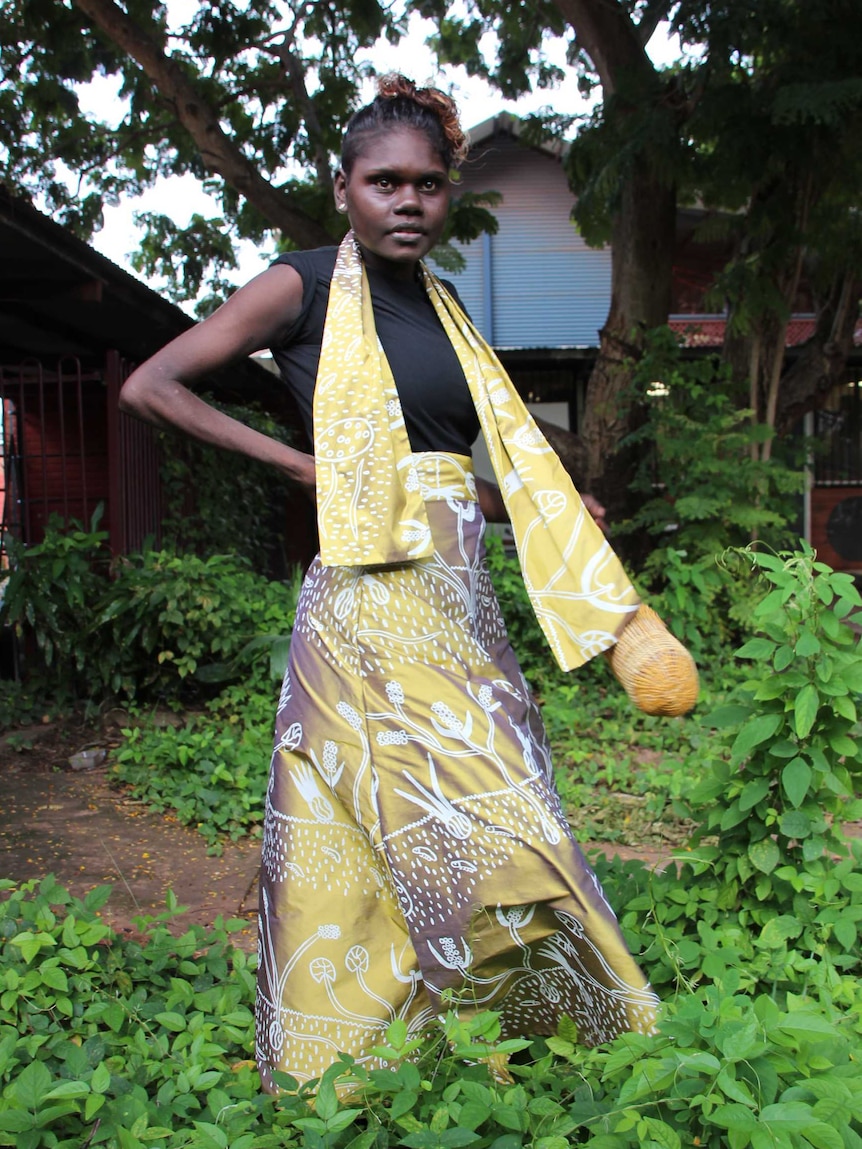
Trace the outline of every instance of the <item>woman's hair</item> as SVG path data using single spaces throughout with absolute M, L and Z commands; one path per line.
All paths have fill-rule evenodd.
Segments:
M 341 163 L 342 170 L 348 175 L 357 157 L 361 154 L 365 138 L 391 127 L 403 126 L 423 131 L 440 155 L 447 167 L 457 166 L 468 152 L 468 139 L 460 126 L 456 104 L 452 98 L 437 88 L 418 88 L 413 81 L 397 73 L 390 73 L 378 79 L 378 95 L 372 102 L 358 110 L 350 119 L 343 137 Z

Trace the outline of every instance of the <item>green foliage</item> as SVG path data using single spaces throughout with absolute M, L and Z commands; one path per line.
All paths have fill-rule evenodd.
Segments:
M 208 704 L 206 711 L 189 716 L 181 727 L 163 727 L 147 721 L 123 731 L 125 741 L 112 757 L 114 777 L 154 809 L 171 811 L 180 823 L 195 827 L 206 839 L 212 853 L 220 853 L 225 837 L 235 840 L 260 833 L 272 745 L 272 724 L 277 692 L 273 681 L 255 694 L 245 683 L 230 687 Z
M 750 562 L 773 588 L 754 609 L 755 636 L 739 650 L 737 657 L 753 661 L 752 672 L 711 720 L 724 734 L 725 753 L 712 762 L 710 775 L 690 795 L 692 811 L 703 822 L 694 842 L 717 834 L 717 844 L 701 845 L 697 855 L 727 887 L 728 897 L 744 899 L 755 921 L 766 922 L 759 906 L 807 907 L 802 922 L 813 927 L 821 943 L 835 940 L 842 949 L 858 950 L 857 922 L 862 916 L 862 881 L 851 869 L 845 881 L 829 858 L 848 855 L 841 823 L 862 816 L 862 805 L 855 797 L 861 764 L 857 703 L 862 691 L 862 654 L 849 621 L 862 619 L 862 601 L 850 575 L 834 573 L 806 546 L 802 551 L 778 556 L 752 552 Z
M 253 965 L 243 952 L 232 947 L 222 924 L 208 933 L 197 927 L 176 939 L 159 920 L 141 921 L 147 933 L 139 940 L 117 938 L 98 917 L 110 887 L 97 888 L 80 901 L 48 878 L 16 888 L 5 881 L 6 897 L 0 903 L 0 1144 L 21 1149 L 102 1145 L 131 1149 L 165 1145 L 227 1146 L 218 1135 L 257 1124 L 261 1132 L 280 1123 L 271 1102 L 262 1097 L 251 1057 L 252 1037 Z M 177 901 L 169 897 L 167 920 Z
M 89 532 L 73 522 L 68 529 L 59 519 L 53 519 L 41 544 L 13 550 L 14 566 L 6 584 L 0 620 L 34 636 L 42 663 L 33 671 L 47 675 L 61 695 L 100 704 L 111 697 L 174 700 L 200 693 L 202 679 L 252 677 L 257 684 L 269 681 L 271 652 L 279 654 L 292 628 L 298 589 L 297 577 L 287 583 L 273 582 L 253 573 L 248 562 L 229 555 L 196 556 L 151 551 L 118 559 L 111 568 L 104 544 L 107 536 L 93 527 Z
M 73 520 L 68 527 L 59 515 L 51 515 L 41 543 L 27 548 L 9 536 L 10 572 L 5 582 L 0 611 L 0 625 L 13 626 L 20 639 L 29 631 L 35 641 L 44 670 L 51 683 L 69 696 L 74 697 L 83 672 L 92 670 L 92 647 L 83 636 L 89 632 L 92 622 L 93 605 L 99 600 L 105 589 L 110 558 L 106 545 L 108 534 L 97 527 L 104 508 L 101 504 L 93 516 L 89 530 Z
M 685 841 L 692 825 L 675 810 L 672 803 L 689 790 L 698 773 L 700 756 L 707 738 L 696 716 L 670 720 L 647 715 L 635 709 L 604 663 L 598 659 L 579 674 L 578 680 L 546 685 L 542 700 L 542 715 L 552 747 L 557 786 L 566 814 L 578 837 L 596 841 L 667 846 Z
M 229 553 L 241 557 L 260 571 L 281 567 L 281 552 L 287 520 L 287 503 L 292 488 L 288 480 L 269 466 L 241 455 L 227 455 L 223 450 L 171 432 L 161 432 L 162 452 L 161 476 L 164 493 L 162 542 L 167 549 L 190 550 L 201 556 Z M 224 403 L 210 395 L 203 396 L 213 407 L 275 440 L 289 444 L 293 442 L 293 432 L 255 406 Z
M 56 690 L 49 690 L 44 681 L 33 683 L 10 679 L 0 679 L 0 731 L 19 726 L 27 726 L 43 721 L 49 721 L 66 710 L 72 700 Z
M 715 1149 L 857 1149 L 862 1131 L 862 1001 L 858 923 L 862 918 L 862 847 L 848 852 L 838 823 L 859 813 L 852 797 L 858 760 L 856 701 L 862 692 L 862 655 L 848 625 L 862 604 L 850 578 L 829 570 L 807 550 L 788 556 L 746 555 L 769 588 L 754 614 L 758 633 L 738 654 L 754 668 L 715 717 L 720 733 L 698 743 L 692 718 L 671 724 L 644 718 L 638 737 L 678 758 L 687 784 L 676 804 L 700 822 L 690 847 L 662 871 L 598 859 L 595 867 L 629 943 L 664 1002 L 656 1035 L 626 1034 L 595 1050 L 580 1047 L 575 1024 L 563 1017 L 557 1036 L 502 1040 L 499 1019 L 491 1013 L 443 1017 L 440 1031 L 420 1038 L 393 1021 L 378 1052 L 384 1068 L 363 1068 L 344 1055 L 310 1088 L 280 1076 L 281 1100 L 260 1096 L 251 1062 L 252 962 L 229 946 L 223 929 L 172 937 L 160 921 L 150 923 L 142 940 L 116 939 L 98 918 L 104 891 L 77 902 L 50 880 L 9 890 L 0 907 L 0 1143 L 27 1149 L 93 1143 L 129 1149 L 276 1149 L 369 1149 L 397 1144 L 423 1149 L 564 1149 L 573 1142 L 603 1149 L 642 1145 L 670 1149 L 692 1144 Z M 622 713 L 597 677 L 587 711 L 607 735 L 608 751 L 628 734 Z M 552 689 L 545 707 L 550 731 L 558 737 L 583 701 L 584 684 L 570 682 L 567 695 Z M 265 698 L 253 714 L 246 687 L 233 685 L 209 709 L 223 730 L 240 707 L 263 724 Z M 226 760 L 226 746 L 190 745 L 196 729 L 169 733 L 170 754 L 212 753 L 209 770 Z M 598 731 L 586 728 L 575 740 L 589 742 Z M 201 770 L 194 785 L 211 785 Z
M 629 439 L 647 449 L 632 487 L 643 501 L 635 516 L 620 528 L 624 532 L 647 532 L 654 544 L 639 574 L 651 591 L 651 602 L 698 659 L 707 656 L 734 637 L 731 625 L 745 626 L 750 609 L 749 581 L 736 579 L 733 564 L 717 564 L 716 558 L 730 547 L 745 545 L 754 537 L 775 548 L 790 542 L 804 479 L 801 469 L 794 469 L 777 454 L 764 461 L 752 448 L 772 432 L 757 424 L 735 402 L 728 371 L 713 357 L 684 361 L 676 335 L 666 327 L 648 334 L 644 356 L 633 367 L 632 393 L 647 396 L 645 422 Z
M 764 461 L 753 457 L 751 447 L 772 432 L 750 420 L 750 413 L 736 406 L 728 370 L 714 357 L 683 360 L 678 338 L 668 327 L 650 332 L 643 357 L 633 367 L 633 392 L 651 397 L 647 407 L 647 421 L 631 440 L 650 444 L 654 453 L 642 466 L 634 487 L 648 499 L 627 529 L 646 529 L 656 539 L 672 531 L 675 549 L 684 550 L 693 562 L 712 558 L 730 546 L 745 545 L 753 536 L 772 546 L 789 542 L 789 525 L 797 510 L 792 497 L 801 494 L 803 483 L 802 469 L 792 470 L 777 458 Z M 644 573 L 651 576 L 661 569 L 663 557 L 661 545 L 647 560 Z
M 627 1034 L 593 1051 L 578 1045 L 576 1025 L 564 1017 L 556 1037 L 500 1041 L 499 1020 L 491 1013 L 443 1017 L 440 1033 L 416 1039 L 400 1019 L 391 1024 L 377 1053 L 388 1064 L 367 1069 L 343 1055 L 311 1088 L 279 1074 L 280 1100 L 259 1094 L 252 1053 L 253 962 L 230 945 L 223 926 L 172 937 L 161 921 L 149 921 L 141 940 L 118 939 L 99 919 L 105 888 L 77 901 L 50 879 L 15 889 L 8 882 L 0 916 L 0 1144 L 32 1149 L 90 1144 L 132 1149 L 276 1149 L 365 1149 L 396 1144 L 416 1149 L 519 1149 L 566 1149 L 572 1142 L 607 1149 L 644 1145 L 672 1149 L 691 1143 L 710 1149 L 854 1149 L 862 1121 L 860 989 L 851 977 L 834 983 L 834 999 L 794 993 L 777 1002 L 766 988 L 746 992 L 738 983 L 746 971 L 725 966 L 722 978 L 666 1002 L 657 1035 Z M 507 1080 L 494 1076 L 508 1052 L 518 1056 Z
M 275 583 L 254 573 L 247 562 L 231 555 L 217 554 L 206 558 L 163 551 L 130 556 L 117 564 L 114 579 L 95 614 L 92 628 L 108 659 L 112 650 L 110 677 L 103 671 L 106 684 L 111 691 L 133 699 L 139 693 L 174 699 L 182 695 L 184 685 L 216 669 L 230 678 L 255 673 L 257 682 L 265 682 L 269 675 L 269 654 L 272 643 L 291 632 L 299 582 Z

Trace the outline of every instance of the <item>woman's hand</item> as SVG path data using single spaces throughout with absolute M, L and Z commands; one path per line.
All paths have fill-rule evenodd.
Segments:
M 605 517 L 607 512 L 605 507 L 591 494 L 587 493 L 581 495 L 582 500 L 586 508 L 596 523 L 605 535 L 609 535 L 609 527 Z
M 313 455 L 302 453 L 289 448 L 291 456 L 281 468 L 290 479 L 303 489 L 312 501 L 316 503 L 316 472 L 315 459 Z

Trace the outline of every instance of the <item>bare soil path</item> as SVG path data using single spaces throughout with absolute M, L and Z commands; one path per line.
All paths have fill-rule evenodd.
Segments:
M 133 932 L 137 915 L 156 915 L 165 909 L 167 892 L 172 889 L 184 911 L 175 918 L 171 928 L 184 930 L 192 923 L 209 926 L 219 917 L 244 920 L 236 943 L 254 946 L 260 842 L 256 838 L 225 845 L 221 857 L 208 856 L 205 838 L 168 816 L 156 813 L 113 786 L 108 765 L 73 772 L 68 759 L 76 752 L 93 745 L 109 747 L 118 741 L 119 729 L 106 722 L 99 728 L 63 723 L 32 727 L 0 738 L 0 876 L 18 882 L 51 874 L 77 897 L 97 886 L 110 882 L 114 890 L 101 915 L 116 931 Z M 655 866 L 667 860 L 668 850 L 584 843 L 585 849 L 596 848 L 623 859 L 640 858 Z
M 183 929 L 192 923 L 210 926 L 217 917 L 245 919 L 243 934 L 253 941 L 260 845 L 257 840 L 226 844 L 220 857 L 208 856 L 204 837 L 165 815 L 154 813 L 113 786 L 107 765 L 76 772 L 69 767 L 69 756 L 89 745 L 109 746 L 116 738 L 116 730 L 54 724 L 50 727 L 35 727 L 0 739 L 0 876 L 20 881 L 52 874 L 77 897 L 98 885 L 109 883 L 115 888 L 101 914 L 114 929 L 131 931 L 138 915 L 153 915 L 165 910 L 167 890 L 172 889 L 185 911 L 176 918 L 175 928 Z

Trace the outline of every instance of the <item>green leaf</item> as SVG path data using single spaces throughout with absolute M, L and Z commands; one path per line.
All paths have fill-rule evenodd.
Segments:
M 856 923 L 846 918 L 841 918 L 835 924 L 833 928 L 834 935 L 845 951 L 850 952 L 854 949 L 858 935 L 858 929 Z
M 797 808 L 802 803 L 808 793 L 812 777 L 812 770 L 802 757 L 796 757 L 783 768 L 781 776 L 782 785 L 789 801 Z
M 735 652 L 737 658 L 743 658 L 764 661 L 771 658 L 776 648 L 777 644 L 763 637 L 755 637 L 750 640 Z
M 737 762 L 746 757 L 754 747 L 764 742 L 775 734 L 784 719 L 781 714 L 762 714 L 745 724 L 734 741 L 731 752 L 733 761 Z
M 778 864 L 781 858 L 779 847 L 771 838 L 765 838 L 757 842 L 751 844 L 748 849 L 748 856 L 755 868 L 765 874 L 770 874 Z
M 11 1087 L 12 1093 L 18 1103 L 26 1109 L 36 1110 L 51 1087 L 51 1074 L 44 1064 L 37 1060 L 31 1062 L 23 1069 Z
M 155 1014 L 155 1020 L 170 1031 L 178 1033 L 183 1032 L 186 1028 L 186 1019 L 183 1015 L 173 1011 L 167 1011 Z
M 90 1085 L 82 1081 L 70 1081 L 61 1082 L 44 1095 L 43 1101 L 50 1100 L 80 1098 L 90 1094 Z
M 719 1105 L 712 1114 L 711 1119 L 713 1123 L 730 1131 L 749 1133 L 756 1127 L 757 1119 L 750 1109 L 740 1104 Z
M 847 735 L 842 733 L 829 736 L 829 742 L 830 748 L 838 755 L 848 758 L 852 758 L 858 756 L 858 747 L 856 742 Z
M 806 629 L 807 630 L 803 630 L 796 644 L 795 651 L 796 655 L 802 657 L 810 657 L 819 654 L 822 648 L 820 642 L 814 633 Z
M 334 1084 L 330 1078 L 325 1077 L 321 1080 L 316 1096 L 315 1109 L 318 1116 L 326 1122 L 333 1118 L 338 1109 L 338 1099 Z
M 768 1105 L 763 1108 L 760 1115 L 760 1120 L 768 1125 L 773 1132 L 785 1126 L 787 1134 L 800 1132 L 816 1122 L 810 1105 L 800 1101 L 789 1101 Z
M 770 948 L 781 948 L 787 940 L 800 936 L 803 928 L 802 922 L 797 918 L 790 915 L 780 915 L 772 918 L 765 924 L 761 933 L 761 942 Z
M 737 704 L 728 704 L 716 708 L 709 715 L 707 719 L 708 725 L 716 729 L 725 729 L 737 725 L 751 714 L 751 707 Z
M 326 1120 L 327 1131 L 333 1133 L 340 1132 L 349 1127 L 364 1111 L 361 1109 L 341 1109 L 330 1118 Z
M 811 832 L 811 820 L 806 814 L 799 810 L 793 810 L 782 814 L 779 820 L 779 826 L 782 834 L 789 838 L 801 840 L 809 836 Z
M 819 1121 L 806 1126 L 803 1136 L 815 1149 L 846 1149 L 844 1137 L 839 1129 L 824 1122 Z
M 794 707 L 796 735 L 800 738 L 806 738 L 812 729 L 818 712 L 820 701 L 817 689 L 813 684 L 809 683 L 800 690 L 796 697 Z
M 747 811 L 753 808 L 764 798 L 768 795 L 770 788 L 770 778 L 759 778 L 745 784 L 739 799 L 739 809 L 742 811 Z

